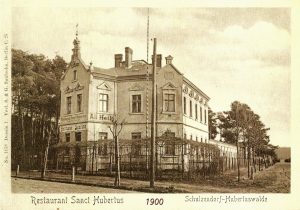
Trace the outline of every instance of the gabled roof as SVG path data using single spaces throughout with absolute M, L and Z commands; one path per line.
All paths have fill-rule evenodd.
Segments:
M 69 63 L 68 67 L 64 73 L 62 74 L 61 79 L 62 81 L 64 78 L 71 66 L 72 64 L 73 66 L 74 62 L 78 62 L 78 65 L 82 64 L 86 71 L 87 70 L 88 72 L 89 68 L 81 58 L 80 57 L 75 60 L 73 60 Z
M 84 67 L 87 71 L 91 71 L 92 75 L 97 76 L 107 76 L 115 78 L 119 77 L 134 76 L 138 76 L 147 75 L 147 72 L 150 76 L 152 73 L 152 64 L 148 64 L 146 61 L 142 60 L 136 60 L 132 61 L 132 66 L 129 68 L 122 67 L 105 69 L 104 68 L 94 67 L 91 70 L 89 65 L 88 67 L 80 57 L 79 61 Z M 208 100 L 210 99 L 208 96 L 189 80 L 185 77 L 183 76 L 183 81 L 185 82 L 201 94 Z M 157 71 L 160 71 L 169 66 L 175 70 L 179 75 L 183 75 L 172 63 L 171 63 L 159 68 L 158 66 Z M 62 79 L 68 70 L 68 69 L 62 77 Z

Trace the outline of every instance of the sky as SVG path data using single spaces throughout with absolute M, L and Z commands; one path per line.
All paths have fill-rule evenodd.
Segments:
M 290 9 L 286 8 L 150 8 L 149 38 L 157 37 L 157 52 L 165 57 L 171 54 L 174 58 L 172 63 L 190 80 L 210 97 L 209 105 L 214 112 L 229 110 L 232 102 L 236 100 L 249 105 L 253 111 L 261 116 L 261 121 L 270 129 L 269 133 L 272 144 L 282 146 L 290 146 L 290 99 L 291 95 L 290 84 L 290 52 L 291 48 Z M 13 48 L 21 49 L 30 53 L 43 54 L 50 58 L 54 58 L 56 54 L 62 56 L 66 61 L 70 61 L 77 22 L 81 49 L 81 55 L 86 64 L 92 61 L 94 66 L 105 68 L 114 67 L 114 54 L 124 53 L 124 48 L 128 46 L 133 49 L 133 59 L 147 59 L 147 8 L 94 8 L 22 7 L 17 7 L 12 10 L 13 20 L 12 24 Z M 149 54 L 152 54 L 153 41 L 150 41 Z

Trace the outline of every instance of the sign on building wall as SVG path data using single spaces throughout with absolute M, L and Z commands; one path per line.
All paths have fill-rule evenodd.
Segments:
M 113 116 L 114 115 L 108 114 L 101 114 L 103 113 L 99 114 L 95 113 L 90 113 L 89 115 L 89 119 L 91 120 L 102 121 L 106 121 L 108 122 L 112 120 Z
M 60 126 L 61 132 L 66 132 L 70 131 L 68 132 L 74 131 L 85 130 L 87 129 L 87 125 L 85 124 L 74 124 L 76 125 L 71 125 L 61 126 L 61 128 Z
M 71 123 L 75 123 L 86 120 L 86 115 L 78 115 L 74 116 L 71 116 L 61 117 L 61 124 Z

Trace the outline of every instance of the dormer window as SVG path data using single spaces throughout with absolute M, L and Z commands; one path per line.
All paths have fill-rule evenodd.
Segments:
M 74 70 L 73 73 L 73 80 L 77 80 L 77 70 Z

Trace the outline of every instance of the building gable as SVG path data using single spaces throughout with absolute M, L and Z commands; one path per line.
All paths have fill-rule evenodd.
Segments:
M 176 89 L 176 87 L 173 83 L 169 82 L 165 84 L 162 88 L 164 90 L 172 90 Z
M 110 91 L 111 89 L 111 87 L 105 82 L 102 83 L 96 87 L 97 89 Z
M 83 70 L 84 72 L 88 72 L 90 70 L 88 66 L 86 66 L 86 64 L 81 60 L 83 59 L 76 59 L 72 61 L 71 61 L 66 70 L 63 74 L 61 78 L 61 80 L 64 80 L 67 76 L 69 74 L 73 72 L 71 71 L 78 70 Z

